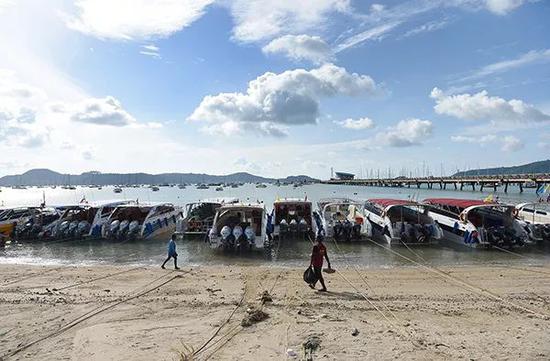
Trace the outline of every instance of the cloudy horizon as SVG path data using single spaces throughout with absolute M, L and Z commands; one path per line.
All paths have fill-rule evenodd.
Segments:
M 36 0 L 0 0 L 0 40 L 3 49 L 0 63 L 0 176 L 20 173 L 33 168 L 47 168 L 64 173 L 77 174 L 91 170 L 120 173 L 142 172 L 153 173 L 173 172 L 223 174 L 243 171 L 269 177 L 303 174 L 328 179 L 332 168 L 366 176 L 376 170 L 418 175 L 448 173 L 466 169 L 516 165 L 546 159 L 550 148 L 550 22 L 550 3 L 543 0 L 411 0 L 386 2 L 341 0 L 320 0 L 310 3 L 264 0 L 167 0 L 163 1 L 53 0 L 46 6 Z

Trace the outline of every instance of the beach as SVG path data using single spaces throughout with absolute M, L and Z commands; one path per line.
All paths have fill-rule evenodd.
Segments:
M 0 269 L 0 354 L 3 360 L 39 359 L 46 360 L 179 360 L 183 354 L 195 351 L 194 360 L 270 360 L 303 359 L 305 341 L 313 346 L 311 360 L 469 359 L 548 360 L 550 352 L 550 267 L 478 266 L 443 267 L 431 269 L 421 267 L 361 268 L 334 265 L 338 272 L 324 275 L 330 292 L 322 293 L 309 289 L 302 279 L 303 269 L 255 266 L 219 266 L 183 267 L 179 271 L 149 267 L 130 267 L 96 266 L 90 267 L 2 265 Z M 267 319 L 242 324 L 243 319 L 253 311 L 265 312 Z

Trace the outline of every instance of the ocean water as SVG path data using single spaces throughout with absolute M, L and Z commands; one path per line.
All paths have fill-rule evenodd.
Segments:
M 256 188 L 251 183 L 238 188 L 227 188 L 222 192 L 215 191 L 214 187 L 207 190 L 199 190 L 192 186 L 182 189 L 175 187 L 161 187 L 157 193 L 147 188 L 123 188 L 123 193 L 115 194 L 112 187 L 105 187 L 101 190 L 79 187 L 75 190 L 43 188 L 31 188 L 24 190 L 1 188 L 0 205 L 6 207 L 38 205 L 44 196 L 48 205 L 75 204 L 84 198 L 90 201 L 125 199 L 138 200 L 142 202 L 169 202 L 182 206 L 186 203 L 207 198 L 224 197 L 236 197 L 243 201 L 263 201 L 269 211 L 276 198 L 305 197 L 314 202 L 323 197 L 346 197 L 362 200 L 373 198 L 423 199 L 430 197 L 444 197 L 482 199 L 493 192 L 443 190 L 433 189 L 365 187 L 315 184 L 298 187 L 269 185 L 265 188 Z M 550 250 L 548 245 L 539 245 L 519 250 L 512 254 L 496 250 L 477 250 L 443 241 L 439 245 L 415 247 L 413 253 L 404 247 L 392 247 L 399 254 L 392 253 L 372 242 L 339 243 L 339 249 L 329 240 L 327 246 L 334 265 L 344 266 L 347 262 L 368 267 L 386 267 L 412 265 L 397 254 L 418 260 L 418 255 L 433 265 L 469 265 L 473 264 L 534 265 L 548 264 L 550 260 Z M 101 264 L 112 265 L 158 265 L 164 260 L 167 240 L 159 240 L 124 242 L 90 241 L 77 240 L 53 243 L 12 244 L 0 251 L 0 263 L 10 264 L 85 265 Z M 208 248 L 203 239 L 195 237 L 178 241 L 179 262 L 183 265 L 218 264 L 262 264 L 284 266 L 308 266 L 311 244 L 306 241 L 286 240 L 275 247 L 271 255 L 267 257 L 263 252 L 240 254 L 227 254 Z M 500 192 L 494 193 L 503 202 L 514 203 L 536 201 L 535 190 L 529 189 L 522 193 L 512 187 L 507 194 Z

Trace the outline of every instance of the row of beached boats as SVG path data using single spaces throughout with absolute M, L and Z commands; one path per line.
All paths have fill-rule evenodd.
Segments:
M 430 244 L 445 239 L 473 247 L 517 247 L 540 241 L 550 241 L 550 213 L 538 204 L 524 203 L 516 206 L 494 202 L 445 198 L 429 198 L 422 202 L 394 199 L 370 199 L 364 202 L 346 198 L 330 198 L 318 200 L 316 210 L 308 199 L 279 199 L 274 202 L 272 212 L 268 213 L 263 203 L 241 203 L 236 199 L 228 198 L 191 203 L 186 206 L 185 215 L 177 230 L 186 235 L 204 235 L 213 248 L 259 248 L 271 246 L 273 239 L 313 237 L 319 235 L 344 241 L 360 240 L 364 238 L 371 238 L 381 240 L 389 245 L 409 244 Z
M 51 241 L 82 238 L 124 240 L 158 238 L 171 235 L 175 230 L 176 224 L 183 216 L 181 207 L 177 207 L 170 203 L 141 203 L 134 201 L 110 201 L 93 203 L 83 202 L 79 204 L 62 206 L 23 207 L 0 210 L 0 233 L 5 238 L 16 239 L 20 241 Z
M 175 232 L 186 235 L 201 235 L 212 248 L 233 249 L 253 249 L 270 248 L 275 239 L 303 239 L 320 235 L 340 241 L 350 241 L 368 238 L 380 240 L 390 245 L 406 244 L 411 245 L 431 244 L 443 239 L 474 247 L 498 247 L 513 248 L 540 241 L 550 241 L 550 212 L 540 203 L 523 203 L 515 206 L 491 201 L 439 198 L 431 198 L 421 201 L 390 199 L 372 199 L 361 201 L 345 198 L 329 198 L 318 200 L 315 209 L 312 202 L 306 199 L 277 199 L 269 213 L 263 202 L 242 202 L 235 198 L 218 198 L 189 203 L 182 208 L 169 203 L 140 203 L 136 201 L 117 201 L 93 203 L 86 202 L 74 205 L 54 207 L 26 207 L 0 210 L 0 234 L 20 240 L 41 240 L 45 241 L 83 238 L 121 240 L 163 238 Z

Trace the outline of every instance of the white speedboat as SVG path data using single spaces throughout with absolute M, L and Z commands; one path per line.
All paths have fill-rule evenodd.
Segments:
M 270 237 L 267 233 L 267 214 L 264 205 L 260 203 L 248 204 L 237 203 L 223 205 L 217 209 L 214 219 L 214 223 L 208 234 L 208 242 L 211 248 L 230 250 L 241 250 L 268 249 L 271 245 Z
M 157 239 L 163 237 L 170 237 L 174 232 L 176 228 L 176 223 L 181 222 L 182 214 L 182 209 L 170 203 L 159 203 L 157 204 L 128 204 L 117 206 L 108 219 L 102 230 L 102 237 L 109 239 L 127 240 L 142 239 Z
M 431 198 L 423 200 L 424 204 L 429 205 L 428 215 L 437 222 L 444 232 L 444 238 L 458 243 L 477 248 L 496 246 L 508 248 L 522 246 L 529 241 L 527 233 L 515 216 L 515 206 L 497 203 L 487 203 L 480 200 L 472 200 L 445 198 Z
M 214 218 L 218 209 L 225 204 L 233 204 L 238 203 L 238 198 L 216 198 L 214 199 L 208 199 L 196 202 L 186 203 L 184 210 L 184 217 L 177 227 L 177 232 L 188 235 L 206 235 L 212 227 Z
M 327 237 L 346 240 L 359 239 L 372 236 L 372 226 L 366 220 L 364 215 L 362 203 L 348 198 L 326 198 L 318 201 L 318 213 L 320 217 L 320 222 L 319 233 Z
M 393 199 L 370 199 L 365 202 L 364 211 L 367 219 L 373 227 L 373 231 L 384 239 L 387 244 L 428 244 L 436 242 L 443 237 L 443 232 L 439 225 L 427 214 L 427 207 L 419 203 L 405 200 Z
M 517 218 L 523 223 L 525 228 L 528 233 L 531 240 L 536 241 L 550 241 L 550 205 L 546 203 L 523 203 L 516 205 Z
M 280 238 L 294 237 L 298 236 L 301 238 L 305 237 L 310 231 L 315 235 L 318 229 L 317 224 L 313 215 L 312 204 L 311 202 L 305 199 L 298 199 L 286 198 L 284 199 L 278 199 L 274 202 L 272 219 L 273 229 L 273 235 Z
M 61 212 L 59 219 L 45 226 L 40 234 L 40 238 L 51 238 L 55 239 L 76 238 L 100 238 L 102 235 L 102 231 L 111 214 L 118 206 L 136 203 L 133 201 L 103 201 L 105 202 L 85 203 L 69 206 L 57 207 Z

